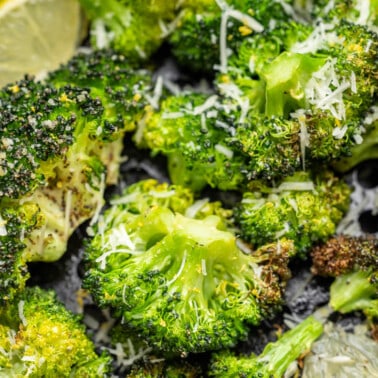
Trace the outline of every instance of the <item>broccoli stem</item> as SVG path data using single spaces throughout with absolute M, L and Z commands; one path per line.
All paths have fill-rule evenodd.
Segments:
M 278 377 L 283 376 L 289 365 L 303 353 L 309 350 L 312 343 L 323 333 L 323 327 L 321 323 L 312 317 L 309 317 L 294 328 L 284 333 L 282 337 L 273 343 L 269 343 L 265 348 L 263 352 L 257 359 L 262 362 L 268 362 L 265 366 L 264 371 Z
M 374 302 L 372 298 L 377 295 L 378 289 L 370 280 L 372 272 L 368 270 L 364 271 L 357 271 L 341 275 L 337 277 L 331 286 L 330 291 L 330 297 L 331 295 L 330 303 L 333 309 L 342 313 L 348 313 L 357 310 L 367 310 L 374 306 Z

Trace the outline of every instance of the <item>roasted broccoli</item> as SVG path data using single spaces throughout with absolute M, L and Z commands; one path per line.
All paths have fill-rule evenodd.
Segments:
M 184 360 L 176 360 L 172 361 L 166 360 L 162 361 L 161 361 L 147 363 L 137 364 L 133 366 L 130 372 L 126 374 L 126 378 L 157 378 L 161 377 L 168 378 L 199 378 L 203 376 L 200 367 L 196 365 L 191 364 Z
M 291 22 L 265 35 L 260 34 L 245 40 L 230 61 L 226 71 L 219 74 L 214 94 L 206 96 L 202 94 L 186 93 L 166 98 L 162 101 L 160 109 L 144 119 L 135 138 L 137 144 L 168 156 L 171 179 L 174 183 L 187 185 L 196 190 L 201 189 L 205 184 L 224 190 L 244 190 L 250 180 L 262 179 L 271 183 L 295 172 L 322 163 L 329 163 L 350 155 L 365 138 L 368 146 L 375 143 L 374 125 L 367 127 L 367 116 L 375 100 L 374 93 L 378 83 L 375 68 L 378 56 L 377 35 L 363 26 L 344 21 L 325 29 L 323 23 L 315 27 Z
M 361 309 L 372 323 L 378 323 L 378 240 L 373 236 L 356 237 L 339 235 L 339 236 L 332 238 L 325 243 L 313 248 L 312 255 L 313 264 L 312 268 L 313 274 L 336 277 L 330 288 L 330 304 L 333 309 L 342 313 L 347 313 Z
M 243 197 L 235 212 L 235 217 L 242 237 L 252 243 L 255 247 L 284 238 L 292 240 L 296 248 L 296 253 L 303 257 L 314 242 L 321 240 L 324 241 L 334 234 L 338 223 L 348 208 L 349 203 L 350 189 L 348 185 L 330 172 L 324 172 L 315 176 L 308 172 L 299 172 L 281 182 L 275 189 L 264 185 L 258 185 L 250 191 L 243 193 Z
M 27 288 L 10 302 L 0 308 L 0 377 L 9 377 L 105 377 L 110 369 L 110 359 L 107 354 L 97 355 L 93 344 L 86 335 L 84 327 L 80 322 L 80 318 L 70 312 L 58 301 L 54 292 L 50 291 L 45 291 L 37 287 Z
M 30 77 L 19 82 L 7 85 L 0 93 L 1 112 L 0 117 L 1 142 L 0 177 L 0 215 L 1 223 L 0 246 L 0 300 L 8 299 L 13 289 L 22 288 L 27 277 L 25 273 L 25 263 L 29 261 L 53 261 L 59 259 L 65 251 L 68 239 L 76 227 L 99 212 L 102 206 L 107 170 L 113 172 L 113 164 L 119 165 L 113 159 L 104 157 L 102 151 L 117 138 L 117 128 L 103 118 L 104 109 L 99 99 L 91 98 L 89 89 L 68 86 L 57 89 L 49 85 L 34 82 Z
M 240 103 L 245 103 L 247 116 L 242 119 L 247 124 L 237 128 L 235 139 L 245 152 L 258 150 L 255 142 L 250 142 L 248 135 L 258 131 L 264 123 L 279 139 L 281 130 L 286 131 L 285 156 L 290 156 L 292 161 L 301 160 L 303 166 L 311 164 L 312 160 L 331 161 L 350 154 L 352 147 L 361 142 L 364 132 L 364 120 L 369 109 L 375 102 L 374 92 L 378 82 L 375 71 L 378 54 L 377 35 L 364 26 L 352 24 L 344 21 L 336 25 L 320 23 L 316 26 L 302 25 L 294 22 L 288 23 L 264 36 L 260 34 L 254 38 L 245 40 L 238 51 L 229 61 L 228 72 L 219 76 L 218 87 L 222 94 L 235 99 Z M 239 129 L 244 136 L 238 137 Z M 294 169 L 298 166 L 291 163 Z
M 283 2 L 264 0 L 250 0 L 246 1 L 236 0 L 227 1 L 219 0 L 204 0 L 202 1 L 184 1 L 182 10 L 178 19 L 177 26 L 173 30 L 169 40 L 172 46 L 173 53 L 180 64 L 191 71 L 205 73 L 213 75 L 216 70 L 225 71 L 228 56 L 237 51 L 243 41 L 259 34 L 276 28 L 297 13 L 300 9 L 294 10 L 293 1 Z
M 144 108 L 148 104 L 147 99 L 149 93 L 151 92 L 152 83 L 151 74 L 148 70 L 140 69 L 134 69 L 126 56 L 112 49 L 103 49 L 85 53 L 79 53 L 65 64 L 61 65 L 59 69 L 49 73 L 47 81 L 51 83 L 56 87 L 63 87 L 69 84 L 83 88 L 89 88 L 91 97 L 100 99 L 104 109 L 104 118 L 115 126 L 121 131 L 125 129 L 130 130 L 135 129 L 135 124 L 142 116 Z
M 267 344 L 262 353 L 257 356 L 253 354 L 249 356 L 237 355 L 230 351 L 222 351 L 213 355 L 209 373 L 210 377 L 229 378 L 233 378 L 237 377 L 244 378 L 279 378 L 284 376 L 286 371 L 293 362 L 304 354 L 309 351 L 313 342 L 323 333 L 323 325 L 313 317 L 310 316 L 293 328 L 282 335 L 277 341 Z
M 96 48 L 112 47 L 123 53 L 131 60 L 135 62 L 145 60 L 151 56 L 158 48 L 169 33 L 174 24 L 176 13 L 176 1 L 148 0 L 141 3 L 124 0 L 79 0 L 87 17 L 91 21 L 90 30 L 91 44 Z
M 334 168 L 339 172 L 345 173 L 353 169 L 359 164 L 372 159 L 378 159 L 378 106 L 373 106 L 367 113 L 363 122 L 363 126 L 366 130 L 362 135 L 362 139 L 358 140 L 358 143 L 353 146 L 350 151 L 349 156 L 344 157 L 339 159 L 332 164 Z
M 163 101 L 160 110 L 151 113 L 144 120 L 139 132 L 137 131 L 134 138 L 138 146 L 151 148 L 153 154 L 162 153 L 168 157 L 168 166 L 171 179 L 173 183 L 187 186 L 194 190 L 200 190 L 207 184 L 224 190 L 240 188 L 246 180 L 246 176 L 243 172 L 248 170 L 242 168 L 247 164 L 243 160 L 243 156 L 234 154 L 232 150 L 227 146 L 227 137 L 232 130 L 232 126 L 227 130 L 217 107 L 221 106 L 216 95 L 209 97 L 203 94 L 189 93 L 178 96 L 170 96 Z M 213 117 L 207 115 L 212 112 Z
M 57 70 L 50 72 L 46 81 L 59 88 L 69 85 L 85 89 L 90 88 L 89 96 L 96 100 L 100 100 L 104 110 L 102 117 L 106 123 L 112 124 L 113 129 L 113 142 L 101 147 L 99 151 L 101 161 L 107 166 L 106 184 L 117 184 L 119 168 L 123 146 L 123 136 L 125 132 L 133 130 L 139 120 L 143 117 L 145 108 L 149 103 L 147 99 L 152 95 L 152 81 L 151 74 L 148 70 L 138 69 L 133 69 L 128 59 L 122 54 L 110 49 L 103 49 L 85 53 L 79 53 Z
M 158 183 L 154 180 L 146 180 L 128 187 L 120 197 L 113 199 L 113 206 L 105 212 L 93 230 L 94 238 L 87 243 L 85 257 L 87 271 L 84 281 L 84 287 L 89 290 L 99 305 L 112 307 L 116 317 L 121 317 L 124 324 L 146 339 L 150 345 L 160 350 L 184 353 L 205 351 L 233 345 L 239 339 L 245 337 L 249 324 L 257 324 L 265 317 L 280 309 L 282 289 L 290 274 L 287 264 L 293 249 L 291 241 L 284 240 L 267 245 L 250 254 L 244 253 L 228 225 L 229 212 L 215 203 L 204 201 L 194 202 L 189 190 L 181 187 Z
M 360 1 L 362 0 L 333 0 L 331 4 L 328 0 L 316 0 L 311 11 L 313 19 L 321 19 L 330 22 L 335 22 L 335 20 L 346 20 L 358 24 L 367 26 L 373 29 L 377 30 L 378 22 L 377 18 L 378 12 L 378 4 L 376 0 Z

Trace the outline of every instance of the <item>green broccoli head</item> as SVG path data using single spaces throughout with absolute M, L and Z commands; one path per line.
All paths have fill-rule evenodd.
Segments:
M 197 378 L 202 377 L 201 367 L 192 364 L 184 360 L 180 361 L 178 360 L 170 361 L 165 359 L 164 361 L 152 362 L 140 364 L 136 364 L 127 375 L 128 378 L 155 378 L 159 377 L 172 378 Z
M 25 202 L 22 204 L 10 201 L 6 204 L 7 200 L 2 200 L 3 203 L 0 209 L 0 220 L 1 224 L 0 241 L 0 272 L 2 283 L 0 290 L 0 303 L 7 301 L 13 297 L 17 290 L 24 288 L 25 281 L 28 277 L 28 273 L 26 263 L 26 254 L 23 252 L 27 245 L 27 238 L 33 231 L 40 228 L 43 221 L 38 203 L 32 202 Z
M 335 22 L 335 20 L 346 20 L 353 23 L 368 26 L 371 28 L 378 26 L 377 16 L 378 12 L 378 4 L 376 0 L 371 0 L 366 2 L 357 0 L 334 0 L 330 8 L 328 0 L 315 0 L 312 12 L 314 18 L 318 18 L 326 20 L 326 21 Z
M 286 3 L 266 0 L 260 1 L 254 0 L 242 1 L 238 0 L 226 1 L 213 1 L 196 2 L 193 7 L 191 2 L 183 2 L 183 8 L 176 27 L 169 38 L 173 52 L 179 63 L 190 70 L 197 72 L 214 74 L 214 67 L 223 71 L 225 67 L 225 60 L 237 52 L 244 41 L 253 40 L 260 33 L 267 30 L 277 29 L 285 22 L 292 19 L 294 13 L 292 1 Z
M 111 49 L 104 49 L 86 53 L 80 53 L 75 56 L 69 61 L 58 69 L 49 74 L 47 81 L 51 83 L 56 87 L 63 87 L 69 84 L 83 88 L 90 88 L 90 95 L 95 98 L 99 98 L 104 107 L 104 112 L 103 117 L 121 132 L 124 130 L 133 130 L 137 122 L 142 116 L 145 107 L 148 103 L 146 96 L 151 90 L 151 74 L 145 70 L 137 70 L 133 68 L 126 56 Z
M 114 205 L 106 211 L 94 230 L 94 237 L 88 244 L 86 250 L 87 274 L 84 280 L 84 285 L 100 305 L 112 307 L 117 317 L 122 317 L 123 323 L 145 338 L 149 344 L 157 349 L 176 352 L 199 352 L 231 345 L 247 334 L 247 324 L 257 324 L 263 317 L 277 309 L 281 301 L 280 286 L 276 286 L 276 293 L 269 284 L 275 274 L 277 278 L 281 272 L 271 270 L 262 251 L 255 259 L 238 249 L 235 236 L 227 227 L 227 220 L 220 218 L 220 208 L 205 203 L 205 209 L 201 211 L 202 204 L 191 204 L 182 212 L 175 211 L 171 204 L 176 202 L 179 187 L 166 187 L 164 192 L 155 181 L 156 190 L 142 181 L 127 188 L 122 196 L 114 200 Z M 282 249 L 284 256 L 291 252 L 291 245 L 282 243 L 282 247 L 275 244 L 276 249 Z M 267 265 L 262 269 L 255 268 L 258 260 Z M 140 189 L 148 187 L 148 191 L 141 198 Z
M 290 330 L 286 332 L 277 340 L 266 345 L 261 355 L 239 356 L 230 351 L 224 351 L 213 354 L 212 361 L 210 368 L 210 376 L 222 378 L 231 378 L 238 377 L 242 378 L 249 377 L 269 378 L 273 377 L 278 378 L 283 376 L 291 363 L 292 363 L 311 348 L 312 343 L 323 333 L 323 325 L 313 317 L 310 316 Z
M 225 142 L 226 138 L 234 131 L 233 125 L 229 126 L 222 119 L 228 115 L 218 109 L 220 105 L 217 95 L 210 96 L 194 93 L 188 93 L 178 96 L 170 96 L 162 102 L 160 110 L 149 115 L 140 129 L 135 135 L 137 145 L 150 148 L 154 154 L 162 153 L 168 157 L 168 164 L 171 178 L 174 183 L 188 186 L 196 191 L 202 188 L 207 184 L 225 190 L 238 188 L 245 180 L 243 173 L 244 160 L 242 156 L 235 155 Z
M 132 2 L 125 0 L 98 0 L 94 1 L 80 0 L 82 6 L 86 15 L 91 22 L 90 28 L 91 44 L 96 48 L 111 47 L 125 54 L 131 60 L 135 62 L 146 60 L 159 48 L 169 31 L 176 14 L 176 1 L 158 1 L 150 0 L 141 4 Z
M 378 106 L 373 106 L 367 113 L 363 122 L 363 125 L 365 132 L 361 134 L 360 138 L 357 143 L 350 150 L 348 156 L 343 157 L 333 162 L 332 165 L 338 172 L 344 173 L 351 170 L 359 164 L 371 159 L 378 159 Z
M 312 177 L 308 172 L 298 172 L 287 178 L 276 188 L 272 188 L 265 185 L 259 185 L 244 193 L 242 201 L 235 211 L 235 217 L 240 229 L 242 237 L 251 242 L 255 247 L 277 240 L 283 237 L 293 240 L 298 254 L 304 256 L 308 249 L 315 242 L 319 240 L 325 240 L 335 233 L 337 225 L 348 207 L 349 201 L 350 189 L 346 183 L 329 172 Z
M 0 309 L 0 348 L 2 352 L 0 358 L 0 375 L 7 376 L 39 377 L 43 376 L 48 377 L 58 376 L 63 377 L 73 376 L 78 377 L 103 377 L 109 372 L 110 358 L 104 354 L 100 356 L 97 355 L 93 344 L 86 335 L 84 326 L 80 322 L 80 318 L 70 312 L 58 301 L 54 292 L 50 291 L 45 291 L 37 287 L 28 288 Z
M 319 275 L 336 277 L 330 288 L 330 304 L 333 309 L 342 313 L 347 313 L 358 310 L 362 310 L 371 322 L 378 322 L 378 240 L 373 235 L 357 237 L 340 235 L 330 239 L 325 243 L 314 247 L 312 251 L 312 262 L 313 260 L 312 272 Z
M 89 89 L 68 86 L 57 89 L 52 86 L 34 82 L 31 78 L 7 86 L 0 92 L 0 98 L 2 110 L 0 119 L 3 145 L 1 163 L 0 190 L 1 194 L 0 203 L 2 218 L 2 232 L 0 236 L 1 262 L 0 271 L 2 288 L 12 281 L 12 287 L 25 269 L 19 265 L 31 261 L 54 261 L 60 258 L 65 251 L 68 239 L 77 226 L 98 213 L 102 207 L 108 164 L 110 173 L 114 163 L 112 158 L 114 151 L 108 151 L 109 159 L 105 158 L 104 150 L 115 140 L 116 127 L 102 118 L 104 109 L 100 101 L 91 97 Z M 15 276 L 11 279 L 10 264 L 14 263 Z M 8 297 L 7 293 L 1 293 L 2 298 Z M 12 250 L 12 259 L 7 257 Z M 25 283 L 19 282 L 20 288 Z

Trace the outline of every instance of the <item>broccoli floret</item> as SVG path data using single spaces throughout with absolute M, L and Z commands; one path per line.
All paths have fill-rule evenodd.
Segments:
M 344 157 L 337 160 L 332 164 L 333 168 L 339 172 L 345 173 L 351 170 L 359 164 L 372 159 L 378 159 L 378 106 L 373 106 L 367 113 L 363 123 L 365 131 L 361 136 L 363 140 L 359 140 L 359 143 L 353 146 L 350 151 L 349 156 Z
M 104 106 L 104 112 L 103 117 L 110 122 L 120 130 L 133 130 L 137 121 L 142 117 L 144 109 L 148 103 L 146 97 L 151 90 L 151 74 L 146 70 L 139 69 L 139 70 L 133 68 L 126 56 L 111 49 L 104 49 L 86 53 L 80 53 L 75 56 L 65 64 L 61 65 L 59 69 L 49 73 L 47 81 L 52 83 L 56 87 L 63 87 L 68 84 L 84 88 L 90 88 L 90 95 L 95 98 L 99 98 Z
M 67 240 L 77 226 L 100 211 L 103 204 L 103 193 L 105 188 L 107 167 L 111 173 L 113 163 L 111 158 L 105 159 L 102 152 L 108 143 L 112 143 L 117 137 L 117 128 L 103 118 L 104 109 L 100 101 L 91 97 L 89 89 L 68 86 L 60 89 L 34 82 L 30 77 L 24 80 L 7 86 L 0 92 L 1 111 L 0 122 L 2 150 L 0 162 L 1 167 L 0 184 L 0 209 L 2 221 L 2 231 L 0 237 L 0 288 L 0 298 L 5 299 L 25 270 L 21 263 L 32 261 L 54 261 L 60 258 L 66 249 Z M 17 284 L 22 288 L 27 275 Z M 108 168 L 103 162 L 108 163 Z
M 321 275 L 336 277 L 330 288 L 330 304 L 333 309 L 342 313 L 347 313 L 358 310 L 362 310 L 371 322 L 378 322 L 378 241 L 374 236 L 354 237 L 341 235 L 331 239 L 324 244 L 314 247 L 312 254 L 313 264 L 312 269 L 313 273 Z
M 256 0 L 242 1 L 238 0 L 226 1 L 197 1 L 194 6 L 189 2 L 183 2 L 183 9 L 180 15 L 177 25 L 169 39 L 174 54 L 180 64 L 192 71 L 214 74 L 214 67 L 222 71 L 224 67 L 224 60 L 228 55 L 236 52 L 244 40 L 252 38 L 263 31 L 274 29 L 292 17 L 295 12 L 292 1 L 279 2 L 266 0 L 260 1 Z
M 282 335 L 277 341 L 267 344 L 262 353 L 257 356 L 253 354 L 249 356 L 236 355 L 230 351 L 224 351 L 213 355 L 209 373 L 211 377 L 230 378 L 238 377 L 243 378 L 253 378 L 258 377 L 260 378 L 283 377 L 290 364 L 292 363 L 302 355 L 310 350 L 312 343 L 323 333 L 323 325 L 313 317 L 310 316 L 293 328 Z
M 158 378 L 162 377 L 167 378 L 199 378 L 203 376 L 202 372 L 200 367 L 192 364 L 184 360 L 183 361 L 175 360 L 174 361 L 164 360 L 164 361 L 144 363 L 145 364 L 139 364 L 133 367 L 130 372 L 125 376 L 128 378 Z
M 104 352 L 101 356 L 97 355 L 93 344 L 86 335 L 84 326 L 80 322 L 80 318 L 70 312 L 58 301 L 54 292 L 50 291 L 45 291 L 37 287 L 27 288 L 11 302 L 0 308 L 0 376 L 15 377 L 102 377 L 108 374 L 110 366 L 110 359 Z
M 79 0 L 87 16 L 91 22 L 90 28 L 91 44 L 96 48 L 112 47 L 117 50 L 123 53 L 132 61 L 137 62 L 148 59 L 159 47 L 169 32 L 175 17 L 176 11 L 176 1 L 157 1 L 153 0 L 145 1 L 141 4 L 126 0 Z
M 325 172 L 314 177 L 308 172 L 299 172 L 281 182 L 279 186 L 275 188 L 259 185 L 250 191 L 244 193 L 240 205 L 236 207 L 235 218 L 240 228 L 241 236 L 257 247 L 284 237 L 294 241 L 297 253 L 301 256 L 305 256 L 309 247 L 318 240 L 325 240 L 335 233 L 337 225 L 348 208 L 350 189 L 346 183 L 329 172 Z
M 216 95 L 209 97 L 203 94 L 187 93 L 179 96 L 169 96 L 162 102 L 160 110 L 151 114 L 145 119 L 140 131 L 136 133 L 134 138 L 138 146 L 151 148 L 153 154 L 162 153 L 168 157 L 168 164 L 171 180 L 176 184 L 185 185 L 195 190 L 201 190 L 206 184 L 225 190 L 241 187 L 246 179 L 243 173 L 244 160 L 242 156 L 237 156 L 226 144 L 226 137 L 234 131 L 232 127 L 225 129 L 221 114 L 217 108 L 219 104 Z M 212 117 L 206 116 L 211 109 L 215 115 Z
M 243 253 L 239 248 L 234 233 L 229 230 L 227 219 L 222 218 L 223 211 L 217 205 L 192 203 L 188 201 L 186 209 L 181 209 L 183 188 L 158 183 L 154 180 L 131 185 L 120 197 L 113 200 L 113 206 L 107 210 L 94 229 L 94 238 L 87 244 L 85 258 L 87 265 L 87 273 L 84 279 L 84 287 L 89 290 L 100 307 L 109 306 L 114 309 L 115 316 L 123 318 L 123 323 L 145 338 L 150 345 L 157 349 L 181 353 L 206 351 L 232 345 L 247 334 L 247 324 L 258 324 L 262 318 L 276 312 L 282 301 L 281 293 L 285 279 L 290 276 L 287 263 L 294 245 L 288 240 L 265 246 L 251 255 Z M 178 200 L 181 205 L 173 209 Z
M 332 4 L 327 0 L 315 0 L 312 14 L 315 19 L 322 19 L 330 22 L 334 22 L 337 20 L 346 20 L 357 24 L 369 26 L 371 28 L 376 28 L 378 24 L 377 16 L 378 12 L 378 4 L 376 0 L 363 1 L 359 0 L 333 0 Z
M 286 127 L 296 130 L 297 147 L 303 164 L 317 160 L 328 162 L 351 154 L 352 149 L 362 138 L 366 113 L 375 101 L 374 93 L 378 83 L 375 71 L 377 56 L 377 35 L 364 26 L 352 24 L 344 21 L 337 25 L 320 23 L 316 26 L 289 22 L 276 29 L 245 40 L 238 51 L 229 61 L 228 72 L 218 76 L 217 86 L 222 94 L 236 99 L 238 103 L 247 102 L 246 131 L 241 128 L 242 132 L 247 134 L 249 129 L 254 130 L 253 124 L 262 124 L 271 122 L 271 118 L 282 118 L 281 123 L 291 125 Z M 294 157 L 295 151 L 289 151 Z
M 46 80 L 57 88 L 61 88 L 70 85 L 90 90 L 89 94 L 94 100 L 99 99 L 104 107 L 103 117 L 104 121 L 111 124 L 114 129 L 112 137 L 114 141 L 103 146 L 99 152 L 101 161 L 107 166 L 106 184 L 112 185 L 117 183 L 123 145 L 123 136 L 125 132 L 134 130 L 138 121 L 143 117 L 145 108 L 149 103 L 147 99 L 152 87 L 151 73 L 146 70 L 132 68 L 128 59 L 122 54 L 110 49 L 103 49 L 87 53 L 79 53 L 58 69 L 50 73 Z

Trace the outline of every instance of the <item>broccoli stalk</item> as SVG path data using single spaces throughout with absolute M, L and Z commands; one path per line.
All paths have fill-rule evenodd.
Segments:
M 323 333 L 323 327 L 321 323 L 310 316 L 293 328 L 282 335 L 277 341 L 267 344 L 263 351 L 260 355 L 241 356 L 237 356 L 230 351 L 225 351 L 213 354 L 210 370 L 210 376 L 214 377 L 231 378 L 235 377 L 248 378 L 258 377 L 263 378 L 277 377 L 278 378 L 283 376 L 290 365 L 297 359 L 310 350 L 312 343 Z
M 104 352 L 101 356 L 97 355 L 93 344 L 86 335 L 84 326 L 80 322 L 80 318 L 70 312 L 58 301 L 54 292 L 50 291 L 45 291 L 37 287 L 27 288 L 4 306 L 0 310 L 0 375 L 16 377 L 51 377 L 55 376 L 66 377 L 72 376 L 79 377 L 97 377 L 106 376 L 110 367 L 110 359 Z
M 100 306 L 111 306 L 116 316 L 121 317 L 126 325 L 143 336 L 151 346 L 163 350 L 183 353 L 204 351 L 233 345 L 237 340 L 245 337 L 248 324 L 258 324 L 263 317 L 271 315 L 280 308 L 284 283 L 290 275 L 287 265 L 293 246 L 291 242 L 283 241 L 265 246 L 251 255 L 243 253 L 239 247 L 234 233 L 228 229 L 227 211 L 212 203 L 196 203 L 189 199 L 185 207 L 175 211 L 171 204 L 177 204 L 184 189 L 178 186 L 168 186 L 149 179 L 132 185 L 118 198 L 114 199 L 113 206 L 106 211 L 94 230 L 94 237 L 87 245 L 85 257 L 88 269 L 83 283 Z

